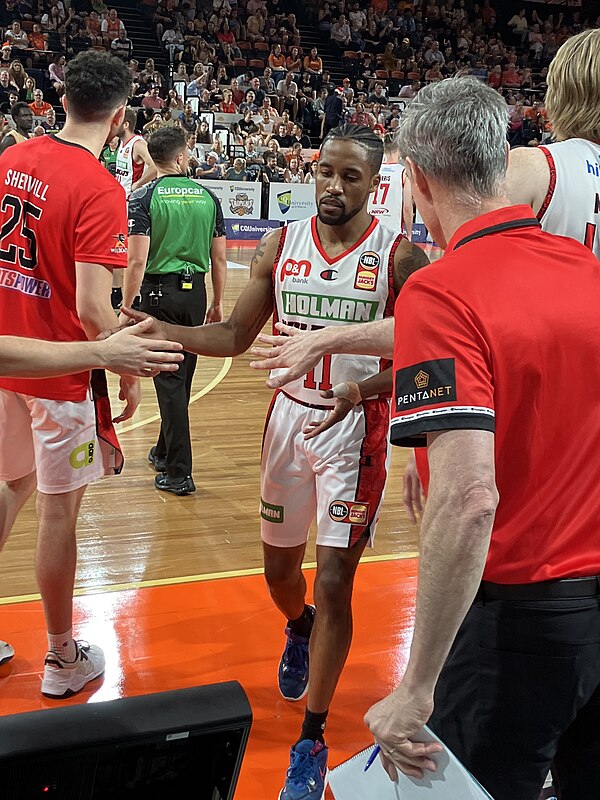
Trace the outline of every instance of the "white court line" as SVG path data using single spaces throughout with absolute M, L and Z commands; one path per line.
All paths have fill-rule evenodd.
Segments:
M 249 266 L 238 263 L 237 262 L 227 261 L 227 265 L 228 269 L 249 269 Z

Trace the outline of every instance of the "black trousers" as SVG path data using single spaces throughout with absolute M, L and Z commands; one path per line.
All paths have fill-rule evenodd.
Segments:
M 583 800 L 600 797 L 600 597 L 529 602 L 496 600 L 475 603 L 464 620 L 440 677 L 435 694 L 435 710 L 429 725 L 496 800 L 537 800 L 548 771 L 551 767 L 559 800 Z
M 159 374 L 154 380 L 161 418 L 161 427 L 156 446 L 156 458 L 166 460 L 166 474 L 175 480 L 181 480 L 192 474 L 192 454 L 188 408 L 192 383 L 198 356 L 186 352 L 177 372 Z M 204 274 L 198 273 L 193 276 L 193 290 L 185 291 L 179 289 L 179 275 L 163 275 L 159 283 L 156 276 L 146 276 L 141 287 L 141 310 L 163 321 L 187 327 L 203 325 L 206 313 L 206 294 Z

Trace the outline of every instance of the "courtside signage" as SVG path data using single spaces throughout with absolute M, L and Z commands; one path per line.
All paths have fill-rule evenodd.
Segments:
M 290 221 L 304 219 L 312 216 L 316 213 L 315 184 L 270 183 L 269 188 L 269 219 L 273 220 Z

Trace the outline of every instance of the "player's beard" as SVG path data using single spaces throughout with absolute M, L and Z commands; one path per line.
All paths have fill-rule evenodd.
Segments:
M 347 209 L 343 206 L 336 207 L 330 206 L 322 206 L 321 200 L 317 206 L 317 215 L 320 221 L 325 225 L 340 226 L 345 224 L 358 214 L 363 206 Z

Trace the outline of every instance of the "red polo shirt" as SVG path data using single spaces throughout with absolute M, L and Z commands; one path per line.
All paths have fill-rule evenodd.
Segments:
M 512 206 L 479 217 L 458 228 L 441 259 L 413 275 L 402 290 L 395 308 L 394 396 L 391 425 L 391 442 L 408 446 L 424 445 L 426 433 L 454 429 L 477 429 L 495 432 L 496 481 L 500 496 L 484 578 L 499 583 L 524 583 L 560 578 L 600 574 L 600 271 L 597 259 L 578 241 L 543 233 L 529 206 Z

